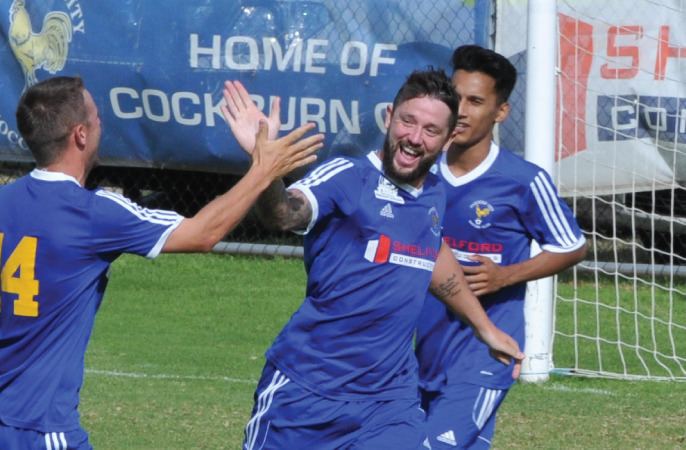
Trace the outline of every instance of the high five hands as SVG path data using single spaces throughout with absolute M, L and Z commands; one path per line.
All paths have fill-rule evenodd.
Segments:
M 252 156 L 253 163 L 272 164 L 280 164 L 284 167 L 278 169 L 282 177 L 297 168 L 313 163 L 317 159 L 314 153 L 323 146 L 324 135 L 320 133 L 304 137 L 307 132 L 314 129 L 315 125 L 311 123 L 300 126 L 283 137 L 276 139 L 280 126 L 280 100 L 277 96 L 272 102 L 271 111 L 268 117 L 258 108 L 251 98 L 249 93 L 239 81 L 225 81 L 223 94 L 225 102 L 221 107 L 222 113 L 234 136 L 242 149 Z

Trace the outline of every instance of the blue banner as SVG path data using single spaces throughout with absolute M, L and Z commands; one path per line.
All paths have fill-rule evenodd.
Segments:
M 288 131 L 310 120 L 326 135 L 326 145 L 320 160 L 332 154 L 361 154 L 379 146 L 382 141 L 384 109 L 410 71 L 430 65 L 448 70 L 450 55 L 456 46 L 484 39 L 486 1 L 433 0 L 413 2 L 352 0 L 347 2 L 325 1 L 246 1 L 178 0 L 163 2 L 128 0 L 85 2 L 81 0 L 1 0 L 0 5 L 0 89 L 0 160 L 32 160 L 17 131 L 14 113 L 21 92 L 32 83 L 56 75 L 80 75 L 97 103 L 103 124 L 101 162 L 108 165 L 185 169 L 239 173 L 247 168 L 247 158 L 238 147 L 220 113 L 224 80 L 240 79 L 266 112 L 273 96 L 281 96 L 282 131 Z

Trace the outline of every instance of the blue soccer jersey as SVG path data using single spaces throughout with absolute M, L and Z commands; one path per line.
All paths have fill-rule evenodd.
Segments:
M 336 158 L 322 165 L 289 188 L 304 192 L 312 205 L 313 215 L 305 237 L 305 265 L 308 276 L 306 298 L 267 352 L 267 358 L 293 381 L 325 397 L 344 400 L 368 399 L 371 394 L 375 400 L 417 398 L 417 368 L 412 349 L 413 331 L 421 309 L 441 243 L 441 220 L 445 206 L 445 191 L 439 179 L 430 173 L 421 189 L 393 183 L 384 175 L 381 162 L 374 152 L 366 158 L 358 159 Z
M 0 189 L 0 265 L 1 269 L 0 338 L 0 423 L 14 427 L 42 431 L 66 431 L 79 429 L 78 403 L 84 368 L 84 355 L 91 332 L 95 315 L 104 294 L 110 265 L 123 251 L 153 258 L 159 253 L 167 238 L 183 218 L 174 212 L 148 210 L 140 207 L 120 195 L 100 190 L 92 191 L 82 188 L 74 178 L 60 173 L 35 170 L 28 175 Z
M 529 259 L 531 241 L 537 241 L 543 250 L 554 252 L 571 252 L 581 247 L 585 240 L 568 206 L 559 197 L 551 179 L 541 168 L 506 150 L 501 151 L 497 145 L 492 144 L 488 156 L 478 167 L 461 177 L 455 177 L 447 166 L 445 153 L 434 168 L 446 184 L 447 202 L 443 233 L 456 258 L 462 265 L 477 264 L 469 259 L 470 255 L 483 255 L 500 265 L 510 265 Z M 429 295 L 418 322 L 416 352 L 420 366 L 420 385 L 424 390 L 437 391 L 448 381 L 462 381 L 497 388 L 508 388 L 512 382 L 512 368 L 498 362 L 490 356 L 487 346 L 475 338 L 471 329 L 448 311 L 440 301 Z M 525 333 L 523 311 L 526 283 L 521 283 L 480 298 L 482 305 L 491 319 L 500 329 L 509 334 L 524 348 Z

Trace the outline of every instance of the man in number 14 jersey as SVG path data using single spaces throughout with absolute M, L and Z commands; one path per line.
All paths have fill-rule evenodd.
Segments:
M 78 407 L 84 369 L 84 356 L 95 318 L 106 288 L 110 264 L 124 252 L 154 258 L 162 252 L 207 252 L 242 219 L 258 196 L 272 181 L 295 168 L 313 161 L 312 152 L 319 148 L 322 136 L 316 135 L 297 141 L 309 127 L 302 127 L 281 140 L 266 142 L 267 130 L 262 131 L 256 147 L 259 151 L 248 173 L 228 192 L 212 201 L 193 217 L 185 218 L 172 211 L 149 210 L 116 193 L 84 188 L 85 180 L 97 160 L 101 129 L 98 110 L 90 93 L 77 77 L 55 77 L 31 86 L 21 98 L 17 111 L 18 126 L 36 161 L 37 169 L 8 185 L 0 187 L 0 450 L 86 450 L 91 448 L 87 433 L 80 426 Z

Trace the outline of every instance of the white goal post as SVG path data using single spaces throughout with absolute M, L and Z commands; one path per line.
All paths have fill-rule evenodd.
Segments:
M 555 0 L 529 0 L 527 12 L 528 22 L 527 33 L 527 87 L 536 86 L 526 90 L 526 109 L 535 113 L 526 116 L 525 125 L 525 158 L 535 163 L 552 175 L 554 168 L 554 154 L 551 150 L 555 143 L 555 80 L 554 73 L 556 49 L 555 41 L 556 33 L 556 9 Z M 525 306 L 526 336 L 526 346 L 524 350 L 527 357 L 523 363 L 521 380 L 527 382 L 540 382 L 548 380 L 552 357 L 553 291 L 553 279 L 550 277 L 530 282 L 527 287 Z M 540 252 L 540 248 L 535 244 L 532 249 L 532 256 Z
M 563 282 L 557 282 L 551 300 L 543 297 L 527 300 L 527 354 L 531 357 L 524 366 L 523 380 L 543 382 L 551 371 L 577 375 L 613 378 L 686 381 L 686 27 L 686 2 L 680 0 L 530 0 L 526 2 L 510 0 L 497 2 L 495 49 L 513 60 L 526 87 L 526 99 L 512 95 L 513 114 L 500 129 L 501 144 L 517 149 L 517 130 L 526 115 L 526 156 L 551 172 L 578 217 L 591 247 L 586 261 L 562 276 Z M 555 46 L 555 61 L 535 56 L 549 45 Z M 543 315 L 548 304 L 551 316 L 531 316 L 534 305 Z M 529 292 L 549 292 L 538 283 L 530 285 Z M 549 142 L 548 131 L 555 132 L 548 152 L 540 141 Z M 546 109 L 546 100 L 557 106 L 551 116 Z M 549 94 L 546 85 L 554 82 L 555 93 Z M 528 22 L 527 33 L 522 33 L 521 22 Z M 545 166 L 546 158 L 555 158 L 551 166 Z

